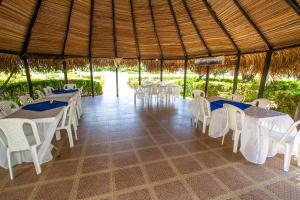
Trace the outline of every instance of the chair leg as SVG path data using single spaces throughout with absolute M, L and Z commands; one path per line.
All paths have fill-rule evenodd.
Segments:
M 61 134 L 60 130 L 56 130 L 55 134 L 56 132 L 56 140 L 61 140 Z
M 71 128 L 70 126 L 66 128 L 66 129 L 68 136 L 69 142 L 71 149 L 74 145 L 73 138 Z
M 300 142 L 298 145 L 298 151 L 297 162 L 297 166 L 300 167 Z
M 221 142 L 222 146 L 224 143 L 225 135 L 228 133 L 224 133 L 222 139 L 222 144 Z
M 236 153 L 237 153 L 237 152 L 239 141 L 240 132 L 238 131 L 234 131 L 234 141 L 233 152 Z
M 10 152 L 7 148 L 7 158 L 9 171 L 10 177 L 10 178 L 12 181 L 14 177 L 13 176 L 13 172 L 11 163 L 11 159 Z
M 78 140 L 77 131 L 77 127 L 73 125 L 74 134 L 76 142 Z
M 31 152 L 32 159 L 35 167 L 36 173 L 39 174 L 41 173 L 41 169 L 40 164 L 38 158 L 36 146 L 32 146 L 30 150 Z
M 284 162 L 284 171 L 289 171 L 289 165 L 290 167 L 292 149 L 290 144 L 286 144 L 285 147 Z
M 205 134 L 206 130 L 206 119 L 205 116 L 203 120 L 202 133 Z

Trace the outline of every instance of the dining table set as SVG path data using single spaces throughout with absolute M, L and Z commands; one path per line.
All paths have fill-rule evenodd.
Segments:
M 206 125 L 208 125 L 208 136 L 215 138 L 225 137 L 226 134 L 231 130 L 233 130 L 232 140 L 237 139 L 235 142 L 237 150 L 250 162 L 258 164 L 264 164 L 268 157 L 272 157 L 279 153 L 285 154 L 284 169 L 287 172 L 292 155 L 295 155 L 298 160 L 298 166 L 300 166 L 300 148 L 298 149 L 300 142 L 299 130 L 297 130 L 297 126 L 299 126 L 300 121 L 295 122 L 288 114 L 265 108 L 260 107 L 252 103 L 244 103 L 220 97 L 203 97 L 197 96 L 189 103 L 189 109 L 192 115 L 192 119 L 196 118 L 196 122 L 201 121 L 205 123 L 203 133 L 205 133 Z M 205 108 L 205 102 L 207 102 L 208 111 L 204 112 Z M 202 119 L 208 118 L 208 122 Z M 232 124 L 234 124 L 235 128 L 231 128 Z M 232 107 L 234 112 L 229 111 Z M 236 138 L 234 135 L 239 134 Z
M 81 100 L 81 90 L 74 88 L 76 89 L 53 89 L 46 95 L 41 98 L 35 100 L 29 104 L 20 107 L 14 112 L 0 119 L 0 124 L 3 123 L 0 126 L 0 166 L 4 168 L 10 168 L 15 165 L 25 162 L 32 162 L 40 164 L 47 162 L 53 159 L 52 152 L 53 146 L 52 141 L 55 136 L 57 140 L 61 139 L 58 127 L 64 125 L 61 123 L 65 123 L 66 119 L 62 119 L 72 115 L 65 109 L 71 105 L 74 105 L 74 116 L 76 116 L 72 122 L 76 121 L 78 127 L 78 121 L 82 113 Z M 24 120 L 24 125 L 23 130 L 28 143 L 19 140 L 24 136 L 17 137 L 17 127 L 14 131 L 14 119 L 16 123 L 20 120 Z M 35 162 L 35 156 L 33 156 L 31 149 L 36 144 L 37 161 Z M 40 166 L 36 167 L 37 174 L 40 173 Z M 30 139 L 33 134 L 35 137 L 36 141 Z M 30 150 L 23 150 L 28 147 Z M 26 124 L 27 120 L 30 125 Z M 37 131 L 38 135 L 34 135 Z
M 161 102 L 168 103 L 175 102 L 176 98 L 180 95 L 180 87 L 178 84 L 174 83 L 168 83 L 164 81 L 155 82 L 149 81 L 145 81 L 144 84 L 139 86 L 138 88 L 134 89 L 134 102 L 136 105 L 136 99 L 141 99 L 143 103 L 145 102 L 152 103 L 154 98 L 157 103 Z

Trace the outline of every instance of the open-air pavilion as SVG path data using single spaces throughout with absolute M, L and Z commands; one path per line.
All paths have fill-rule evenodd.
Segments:
M 68 84 L 68 69 L 89 65 L 92 91 L 90 97 L 81 97 L 81 88 L 50 89 L 29 104 L 25 104 L 16 111 L 4 115 L 0 122 L 0 199 L 210 199 L 300 199 L 299 154 L 298 145 L 300 137 L 293 116 L 260 107 L 259 103 L 247 104 L 234 99 L 207 96 L 209 88 L 209 77 L 212 72 L 224 69 L 233 70 L 234 77 L 232 94 L 236 94 L 239 73 L 254 70 L 261 75 L 257 98 L 263 98 L 268 75 L 273 74 L 300 76 L 300 0 L 108 0 L 0 0 L 0 70 L 11 73 L 16 69 L 25 68 L 29 94 L 32 98 L 34 93 L 30 69 L 46 68 L 63 70 L 65 83 Z M 142 98 L 141 102 L 120 97 L 110 98 L 94 95 L 93 66 L 102 66 L 115 66 L 117 82 L 119 65 L 136 66 L 139 71 L 138 78 L 140 91 L 136 90 L 135 98 Z M 142 83 L 141 65 L 146 65 L 150 70 L 160 72 L 160 82 L 164 81 L 163 70 L 183 69 L 183 98 L 158 106 L 158 93 L 156 105 Z M 186 82 L 188 69 L 207 76 L 203 97 L 195 95 L 192 100 L 186 100 Z M 214 66 L 196 66 L 195 60 L 224 55 L 225 63 Z M 236 128 L 231 127 L 230 107 L 238 108 L 237 123 Z M 171 94 L 164 93 L 167 101 Z M 31 152 L 36 150 L 36 160 Z M 13 165 L 12 170 L 6 169 Z

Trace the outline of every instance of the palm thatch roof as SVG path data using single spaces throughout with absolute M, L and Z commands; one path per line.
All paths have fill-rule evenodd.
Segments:
M 161 0 L 8 0 L 2 0 L 0 4 L 0 63 L 7 63 L 0 68 L 4 68 L 15 61 L 7 61 L 8 57 L 14 59 L 18 58 L 6 54 L 29 57 L 34 65 L 50 66 L 61 65 L 63 58 L 67 63 L 68 67 L 87 65 L 90 57 L 96 65 L 106 65 L 112 62 L 111 58 L 123 58 L 123 65 L 135 63 L 138 58 L 151 70 L 158 70 L 162 58 L 164 59 L 163 66 L 169 70 L 175 70 L 182 66 L 182 62 L 186 57 L 190 60 L 195 58 L 222 55 L 227 56 L 226 63 L 235 62 L 235 55 L 242 54 L 241 65 L 243 70 L 248 68 L 255 62 L 254 69 L 260 69 L 267 50 L 283 50 L 273 54 L 271 73 L 287 73 L 287 66 L 291 72 L 297 71 L 299 64 L 294 60 L 299 60 L 299 49 L 290 51 L 284 49 L 300 46 L 300 0 Z M 217 65 L 214 69 L 221 69 Z

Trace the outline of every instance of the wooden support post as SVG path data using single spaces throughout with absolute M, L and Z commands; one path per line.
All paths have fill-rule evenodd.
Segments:
M 119 92 L 118 79 L 118 64 L 116 67 L 116 96 L 119 97 Z
M 163 58 L 161 58 L 160 63 L 160 81 L 163 81 Z
M 235 93 L 237 89 L 238 79 L 240 64 L 240 54 L 237 55 L 237 60 L 234 73 L 233 89 L 233 94 Z
M 188 62 L 187 57 L 185 57 L 184 70 L 184 82 L 183 95 L 183 99 L 187 98 L 186 97 L 186 83 L 187 79 L 186 81 L 187 77 L 187 60 Z
M 207 66 L 206 72 L 206 76 L 205 91 L 205 95 L 207 98 L 208 94 L 208 86 L 209 82 L 210 68 L 211 67 Z
M 263 98 L 264 94 L 264 91 L 267 79 L 268 74 L 271 61 L 271 59 L 273 51 L 268 51 L 266 55 L 266 58 L 265 59 L 263 71 L 261 77 L 259 89 L 258 96 L 258 98 Z
M 22 58 L 24 65 L 25 71 L 28 85 L 28 89 L 30 97 L 32 97 L 32 99 L 34 95 L 33 92 L 33 87 L 31 79 L 30 70 L 28 64 L 27 58 L 25 57 Z
M 90 56 L 89 59 L 90 67 L 89 65 L 90 71 L 90 77 L 91 81 L 92 93 L 92 97 L 96 96 L 95 95 L 94 88 L 93 73 L 93 69 L 92 60 Z
M 141 61 L 139 57 L 138 60 L 138 70 L 139 78 L 138 76 L 139 85 L 140 87 L 141 83 Z
M 67 69 L 66 63 L 64 60 L 63 62 L 63 66 L 64 80 L 65 84 L 68 84 Z

